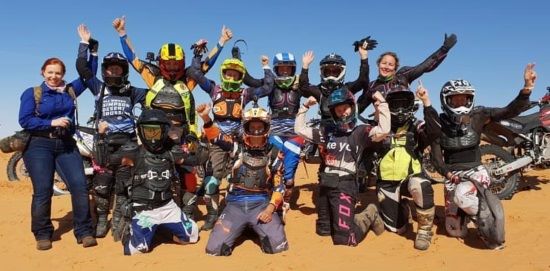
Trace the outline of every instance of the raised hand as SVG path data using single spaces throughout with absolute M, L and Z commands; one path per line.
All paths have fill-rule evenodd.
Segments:
M 431 105 L 431 102 L 428 93 L 427 89 L 424 87 L 421 80 L 419 80 L 419 84 L 416 90 L 416 96 L 422 101 L 423 105 L 427 107 Z
M 230 28 L 228 28 L 224 25 L 223 24 L 220 37 L 219 42 L 222 46 L 233 37 L 233 34 Z
M 201 104 L 196 107 L 196 111 L 203 120 L 204 121 L 206 122 L 210 120 L 209 114 L 211 110 L 211 105 L 206 103 L 202 104 Z
M 126 35 L 125 22 L 125 16 L 123 16 L 119 18 L 115 18 L 112 23 L 113 26 L 120 36 L 122 36 Z
M 264 55 L 262 55 L 261 58 L 261 63 L 262 67 L 270 65 L 269 64 L 269 60 L 268 56 Z
M 89 30 L 85 24 L 80 24 L 77 29 L 79 35 L 81 39 L 81 41 L 88 43 L 91 37 L 91 34 Z
M 444 39 L 443 47 L 449 50 L 456 44 L 457 40 L 457 36 L 455 34 L 451 34 L 449 37 L 447 34 L 445 34 Z
M 528 63 L 524 71 L 524 85 L 523 90 L 528 90 L 528 93 L 530 93 L 534 87 L 537 76 L 535 69 L 534 71 L 535 64 L 533 63 Z
M 304 104 L 304 106 L 308 107 L 308 108 L 318 103 L 317 102 L 317 101 L 315 97 L 312 96 L 308 97 L 308 98 Z
M 305 52 L 302 58 L 302 68 L 304 69 L 308 69 L 310 65 L 313 61 L 314 60 L 314 56 L 313 51 L 310 50 Z

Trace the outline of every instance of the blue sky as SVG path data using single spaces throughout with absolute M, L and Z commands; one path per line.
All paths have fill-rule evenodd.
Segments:
M 180 43 L 189 55 L 189 46 L 199 38 L 206 38 L 212 47 L 219 37 L 221 26 L 225 24 L 233 30 L 235 40 L 241 38 L 247 40 L 248 48 L 243 57 L 251 74 L 257 77 L 262 75 L 258 57 L 264 53 L 272 57 L 276 52 L 287 51 L 295 54 L 301 67 L 301 56 L 308 49 L 314 50 L 316 58 L 311 68 L 310 77 L 312 83 L 319 83 L 318 62 L 327 53 L 336 52 L 348 60 L 347 77 L 351 81 L 357 77 L 359 60 L 351 45 L 353 41 L 369 35 L 378 40 L 379 46 L 369 54 L 372 79 L 377 76 L 375 60 L 384 51 L 394 51 L 399 55 L 402 65 L 415 65 L 421 62 L 442 44 L 444 33 L 457 33 L 458 42 L 442 65 L 437 70 L 421 77 L 435 105 L 439 112 L 439 89 L 447 80 L 460 78 L 468 80 L 477 88 L 476 105 L 503 106 L 514 97 L 523 84 L 523 70 L 527 62 L 535 62 L 538 79 L 532 98 L 540 99 L 550 84 L 550 30 L 549 23 L 550 3 L 546 1 L 499 1 L 498 5 L 488 1 L 241 1 L 164 1 L 150 2 L 113 0 L 107 1 L 7 1 L 0 11 L 0 49 L 2 88 L 0 123 L 0 138 L 20 129 L 18 122 L 19 98 L 24 89 L 42 83 L 39 69 L 46 58 L 54 56 L 62 58 L 68 67 L 66 79 L 71 80 L 77 76 L 74 64 L 79 40 L 76 30 L 79 23 L 86 23 L 100 43 L 100 57 L 111 51 L 122 51 L 117 35 L 110 24 L 116 16 L 126 15 L 128 32 L 140 56 L 144 57 L 147 51 L 157 52 L 159 47 L 166 42 Z M 79 97 L 80 117 L 82 123 L 93 111 L 93 96 L 88 92 Z M 219 61 L 207 76 L 219 82 Z M 130 79 L 134 85 L 145 86 L 135 72 L 131 71 Z M 196 88 L 198 102 L 207 101 L 207 96 Z M 230 56 L 231 41 L 221 55 L 221 59 Z

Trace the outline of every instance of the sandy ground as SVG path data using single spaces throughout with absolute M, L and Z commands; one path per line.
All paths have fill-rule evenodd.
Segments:
M 387 232 L 378 237 L 371 233 L 357 248 L 333 246 L 329 237 L 320 237 L 315 234 L 314 228 L 316 215 L 313 200 L 315 187 L 314 180 L 316 165 L 309 166 L 310 179 L 306 177 L 305 169 L 300 165 L 297 182 L 300 194 L 287 219 L 286 231 L 290 246 L 289 251 L 276 255 L 266 255 L 262 253 L 258 244 L 253 241 L 253 234 L 239 242 L 230 257 L 211 257 L 203 253 L 209 232 L 200 232 L 201 240 L 196 245 L 180 246 L 162 238 L 158 238 L 152 253 L 130 257 L 123 256 L 121 244 L 113 242 L 111 237 L 100 239 L 97 247 L 84 249 L 76 243 L 72 230 L 72 216 L 69 196 L 54 197 L 52 209 L 52 218 L 55 229 L 53 249 L 46 251 L 37 251 L 30 227 L 30 206 L 32 190 L 30 181 L 8 182 L 5 171 L 8 155 L 0 154 L 0 168 L 3 172 L 0 176 L 0 215 L 0 256 L 3 270 L 133 270 L 157 269 L 168 270 L 197 270 L 203 268 L 211 270 L 315 270 L 401 270 L 550 270 L 550 170 L 533 170 L 523 177 L 519 192 L 509 201 L 505 201 L 507 247 L 502 251 L 486 250 L 472 228 L 465 241 L 446 236 L 443 227 L 443 185 L 434 185 L 436 193 L 436 222 L 433 243 L 428 251 L 420 252 L 413 248 L 414 232 L 409 232 L 405 237 Z M 374 191 L 370 190 L 362 196 L 363 205 L 374 199 Z M 203 213 L 205 206 L 199 206 Z

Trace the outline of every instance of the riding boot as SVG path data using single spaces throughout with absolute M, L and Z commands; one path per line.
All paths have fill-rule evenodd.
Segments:
M 195 211 L 197 208 L 197 197 L 194 193 L 186 192 L 185 192 L 182 198 L 182 211 L 189 219 L 194 220 L 195 220 Z
M 123 215 L 121 209 L 122 204 L 127 200 L 126 196 L 122 195 L 116 195 L 116 197 L 115 204 L 113 208 L 112 227 L 112 235 L 115 242 L 121 241 L 120 240 L 121 236 L 120 231 L 120 222 L 122 218 Z
M 357 224 L 365 236 L 368 232 L 370 228 L 377 236 L 381 235 L 384 231 L 384 224 L 379 214 L 378 208 L 373 204 L 369 204 L 365 210 L 360 213 L 355 215 L 354 219 L 356 226 Z
M 417 208 L 416 213 L 417 211 L 418 230 L 414 244 L 414 247 L 419 250 L 426 250 L 429 248 L 433 234 L 432 229 L 435 212 L 435 207 L 427 209 L 423 209 Z
M 206 203 L 207 214 L 204 225 L 201 228 L 201 230 L 206 231 L 211 230 L 214 226 L 217 220 L 218 216 L 219 198 L 219 194 L 214 194 L 216 195 L 205 195 L 204 197 L 205 205 Z
M 95 237 L 100 238 L 102 238 L 106 236 L 109 229 L 108 221 L 109 205 L 109 200 L 106 198 L 95 196 L 96 206 L 97 216 L 97 220 Z

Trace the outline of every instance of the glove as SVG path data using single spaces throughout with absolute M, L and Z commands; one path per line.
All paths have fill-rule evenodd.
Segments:
M 96 40 L 92 38 L 90 38 L 88 42 L 89 42 L 88 48 L 90 51 L 90 53 L 96 53 L 98 52 L 99 42 Z
M 454 172 L 451 177 L 450 179 L 449 177 L 449 181 L 455 184 L 459 184 L 461 182 L 461 178 L 458 174 L 454 174 Z
M 446 33 L 445 36 L 443 46 L 445 49 L 450 50 L 456 44 L 457 40 L 457 36 L 454 34 L 452 34 L 449 36 L 448 37 Z
M 370 38 L 372 37 L 370 36 L 367 37 L 359 41 L 355 41 L 353 44 L 354 48 L 354 51 L 357 52 L 360 46 L 365 46 L 365 42 L 366 44 L 366 50 L 370 50 L 375 49 L 378 43 L 376 40 Z
M 200 56 L 208 51 L 208 49 L 206 46 L 208 42 L 207 40 L 201 39 L 192 45 L 190 49 L 193 50 L 194 55 L 196 56 Z

